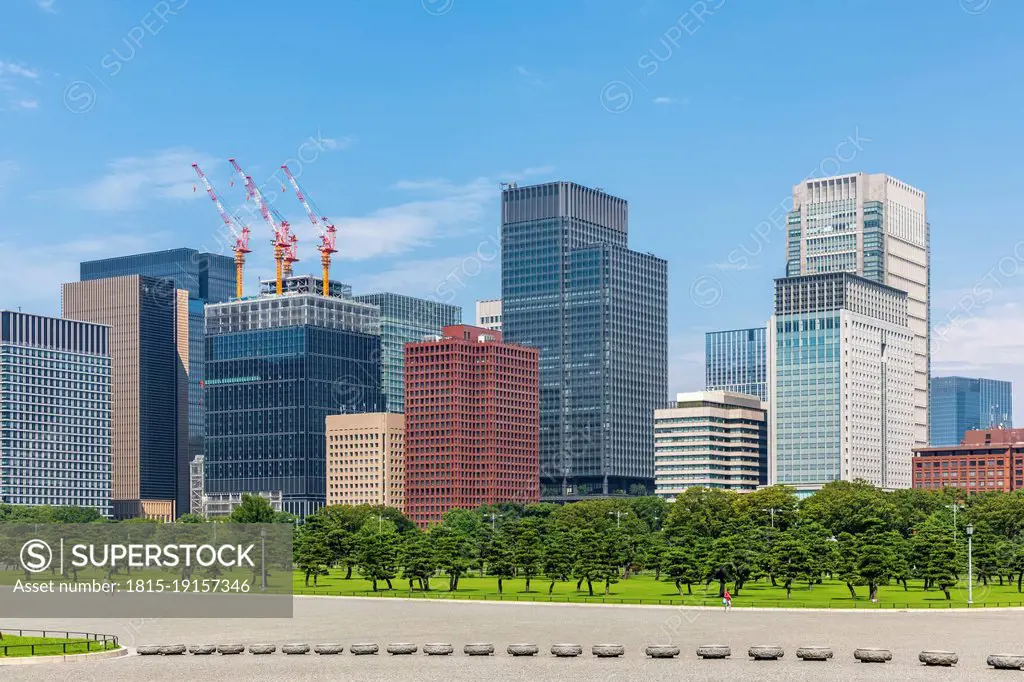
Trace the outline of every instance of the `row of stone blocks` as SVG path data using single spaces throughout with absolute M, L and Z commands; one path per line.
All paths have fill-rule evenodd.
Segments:
M 217 653 L 224 655 L 237 655 L 246 652 L 245 644 L 197 645 L 189 646 L 179 645 L 143 645 L 136 648 L 138 655 L 149 656 L 159 655 L 164 656 L 183 655 L 187 652 L 196 655 L 211 655 Z M 304 643 L 290 643 L 282 645 L 281 650 L 284 654 L 295 655 L 308 654 L 311 650 L 320 655 L 336 655 L 344 652 L 344 644 L 318 644 L 312 647 Z M 592 646 L 592 654 L 599 657 L 618 657 L 624 654 L 625 646 L 616 644 L 601 644 Z M 550 652 L 558 657 L 574 657 L 582 654 L 584 648 L 578 644 L 553 644 Z M 465 644 L 463 653 L 470 656 L 489 656 L 495 653 L 495 645 L 488 643 Z M 537 644 L 509 644 L 506 650 L 510 656 L 533 656 L 540 652 Z M 418 653 L 419 647 L 412 643 L 393 643 L 386 646 L 386 651 L 393 655 L 408 655 Z M 422 646 L 426 655 L 451 655 L 455 647 L 447 643 L 429 643 Z M 380 652 L 377 643 L 358 643 L 348 646 L 352 655 L 373 655 Z M 249 654 L 266 655 L 276 653 L 277 647 L 273 644 L 253 644 L 248 646 Z
M 179 645 L 146 645 L 136 648 L 139 655 L 182 655 L 187 652 L 197 655 L 234 655 L 243 654 L 247 648 L 244 644 L 198 645 L 191 646 Z M 288 643 L 281 646 L 281 652 L 290 655 L 308 654 L 311 650 L 320 655 L 335 655 L 344 652 L 344 645 L 331 643 L 312 646 L 304 643 Z M 919 656 L 920 662 L 930 666 L 952 666 L 958 662 L 957 653 L 947 651 L 922 651 Z M 776 645 L 756 645 L 748 648 L 748 656 L 754 660 L 777 660 L 785 656 L 783 647 Z M 859 661 L 867 663 L 883 663 L 892 660 L 892 652 L 887 649 L 859 648 L 854 651 L 854 657 Z M 796 649 L 796 657 L 806 661 L 826 661 L 833 658 L 833 650 L 827 647 L 809 646 Z M 990 666 L 1005 669 L 1024 669 L 1024 655 L 994 654 L 987 659 Z M 704 659 L 724 659 L 732 656 L 731 647 L 726 644 L 699 645 L 695 654 Z M 652 645 L 645 648 L 645 654 L 653 658 L 674 658 L 680 654 L 680 647 L 672 645 Z M 611 658 L 623 656 L 626 648 L 620 644 L 597 644 L 591 650 L 593 655 L 602 658 Z M 577 657 L 583 654 L 583 645 L 563 643 L 551 645 L 550 653 L 557 657 Z M 491 656 L 496 649 L 491 643 L 474 643 L 463 646 L 463 653 L 470 656 Z M 506 650 L 510 656 L 533 656 L 539 653 L 538 644 L 509 644 Z M 454 648 L 450 643 L 428 643 L 423 646 L 423 653 L 436 656 L 452 655 Z M 385 648 L 391 655 L 410 655 L 418 652 L 419 646 L 411 643 L 392 643 Z M 372 655 L 380 652 L 376 643 L 355 643 L 348 648 L 352 655 Z M 273 644 L 251 644 L 247 650 L 254 655 L 274 654 L 278 648 Z

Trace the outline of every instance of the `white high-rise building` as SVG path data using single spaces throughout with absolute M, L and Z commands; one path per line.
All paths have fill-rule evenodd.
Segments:
M 767 448 L 767 405 L 756 396 L 727 391 L 699 391 L 677 394 L 675 407 L 655 410 L 654 420 L 655 440 L 655 494 L 671 502 L 689 487 L 702 487 L 749 492 L 766 482 Z
M 496 331 L 502 331 L 502 299 L 494 299 L 492 300 L 480 300 L 476 302 L 476 326 Z
M 768 326 L 768 387 L 770 408 L 768 433 L 769 483 L 794 486 L 800 494 L 810 494 L 828 482 L 862 480 L 886 489 L 910 488 L 915 424 L 913 334 L 907 324 L 908 297 L 905 292 L 850 273 L 838 272 L 776 279 L 775 310 Z
M 929 312 L 930 282 L 930 243 L 924 192 L 885 174 L 858 173 L 805 181 L 793 187 L 793 209 L 787 220 L 787 277 L 841 271 L 851 272 L 907 293 L 908 326 L 913 335 L 914 363 L 914 446 L 925 446 L 928 440 L 928 402 L 930 367 L 930 335 Z

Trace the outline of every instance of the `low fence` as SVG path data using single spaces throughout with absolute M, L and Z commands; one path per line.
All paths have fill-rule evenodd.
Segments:
M 294 594 L 309 596 L 401 598 L 445 600 L 493 601 L 630 605 L 652 605 L 683 607 L 722 607 L 722 599 L 700 600 L 684 600 L 665 598 L 626 598 L 598 596 L 530 595 L 508 594 L 478 594 L 451 592 L 440 590 L 427 593 L 420 591 L 408 592 L 400 589 L 373 591 L 341 591 L 326 589 L 295 588 Z M 988 602 L 969 605 L 962 602 L 940 601 L 919 603 L 901 602 L 877 602 L 842 600 L 803 602 L 795 600 L 754 600 L 747 602 L 733 597 L 733 608 L 783 608 L 872 609 L 906 610 L 913 609 L 992 608 L 1024 607 L 1024 600 L 1016 602 Z
M 95 633 L 47 630 L 7 629 L 0 629 L 0 636 L 5 635 L 25 637 L 60 639 L 67 640 L 61 642 L 26 644 L 7 644 L 0 638 L 0 654 L 4 657 L 89 653 L 95 651 L 102 651 L 119 648 L 118 636 Z

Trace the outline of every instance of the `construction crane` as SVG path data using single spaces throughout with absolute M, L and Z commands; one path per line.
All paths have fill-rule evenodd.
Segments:
M 317 249 L 321 254 L 321 262 L 323 270 L 323 296 L 329 296 L 330 268 L 332 254 L 337 252 L 336 245 L 336 228 L 323 213 L 311 207 L 311 201 L 302 190 L 296 179 L 286 164 L 281 167 L 307 213 L 311 222 L 318 231 L 321 242 Z
M 208 195 L 215 205 L 225 225 L 235 239 L 233 249 L 236 274 L 236 298 L 243 298 L 243 273 L 246 254 L 251 252 L 249 246 L 250 230 L 248 226 L 242 225 L 230 217 L 217 195 L 216 191 L 199 166 L 195 162 L 192 166 L 204 185 Z
M 233 157 L 229 162 L 242 179 L 246 188 L 248 196 L 254 199 L 264 220 L 270 227 L 273 233 L 273 238 L 271 243 L 274 248 L 274 256 L 276 268 L 276 293 L 280 296 L 283 292 L 283 280 L 286 257 L 294 257 L 294 250 L 295 240 L 289 231 L 289 224 L 274 210 L 274 216 L 271 215 L 271 210 L 253 179 L 247 175 Z

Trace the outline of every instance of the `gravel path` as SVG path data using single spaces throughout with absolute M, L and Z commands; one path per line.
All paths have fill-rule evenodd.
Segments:
M 201 657 L 131 657 L 76 664 L 54 664 L 0 668 L 0 679 L 54 682 L 132 682 L 152 680 L 335 680 L 339 679 L 424 681 L 473 680 L 586 681 L 751 680 L 970 680 L 1014 676 L 985 666 L 988 653 L 1024 652 L 1024 610 L 926 611 L 892 612 L 843 611 L 697 610 L 670 608 L 387 600 L 297 597 L 293 620 L 153 620 L 79 619 L 60 622 L 0 619 L 0 627 L 71 629 L 115 634 L 129 647 L 146 644 L 275 643 L 279 652 L 271 656 Z M 347 651 L 342 656 L 284 656 L 279 648 L 287 642 L 344 643 Z M 925 649 L 957 650 L 961 662 L 953 669 L 927 668 L 918 663 L 918 653 Z M 754 663 L 747 658 L 747 647 L 756 644 L 780 644 L 787 651 L 782 661 Z M 857 647 L 892 648 L 893 662 L 877 665 L 856 663 L 852 652 Z M 826 663 L 802 662 L 794 657 L 797 646 L 831 645 L 836 657 Z M 694 655 L 698 644 L 731 644 L 733 656 L 725 661 L 702 661 Z M 643 656 L 646 644 L 678 644 L 683 652 L 677 659 L 651 660 Z M 584 655 L 576 659 L 556 659 L 549 654 L 550 644 L 565 642 L 584 644 Z M 599 660 L 590 655 L 591 644 L 614 643 L 626 645 L 625 657 Z M 507 643 L 538 643 L 542 654 L 533 658 L 511 658 L 504 653 Z M 494 642 L 497 652 L 493 657 L 466 657 L 461 648 L 471 642 Z M 376 656 L 352 657 L 346 647 L 353 642 L 378 642 L 382 653 Z M 413 656 L 390 656 L 383 651 L 392 642 L 419 643 L 421 652 Z M 429 641 L 454 644 L 454 656 L 426 657 L 421 646 Z

